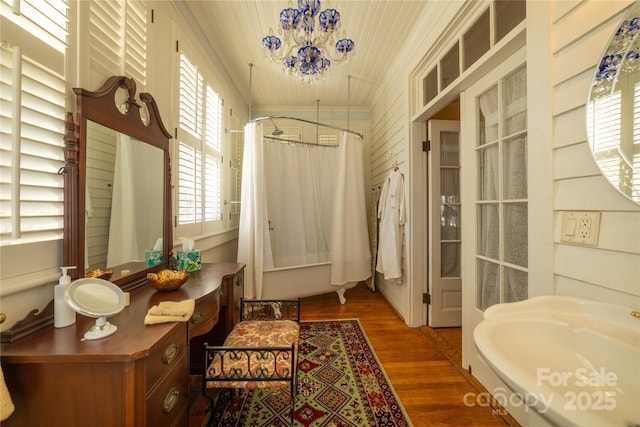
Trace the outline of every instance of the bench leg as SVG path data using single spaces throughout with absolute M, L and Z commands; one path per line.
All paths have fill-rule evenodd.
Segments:
M 295 391 L 293 387 L 292 386 L 291 393 L 291 425 L 292 427 L 294 426 L 295 410 Z

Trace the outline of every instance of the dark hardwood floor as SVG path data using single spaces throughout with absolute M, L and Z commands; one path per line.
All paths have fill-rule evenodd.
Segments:
M 479 383 L 460 366 L 461 344 L 460 328 L 432 329 L 427 327 L 409 328 L 379 292 L 371 292 L 363 283 L 346 292 L 347 303 L 341 306 L 335 293 L 304 298 L 301 303 L 301 321 L 358 318 L 364 329 L 399 398 L 402 402 L 412 422 L 416 427 L 427 426 L 518 426 L 517 422 L 509 416 L 504 417 L 491 407 L 471 406 L 465 405 L 464 395 L 468 393 L 480 394 L 485 391 Z M 191 407 L 190 427 L 201 426 L 205 416 L 205 401 L 199 397 Z M 198 397 L 200 384 L 196 379 L 193 383 L 193 395 Z

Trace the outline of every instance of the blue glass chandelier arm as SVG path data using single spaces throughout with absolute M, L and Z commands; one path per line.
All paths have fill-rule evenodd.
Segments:
M 299 27 L 302 19 L 302 15 L 297 9 L 291 8 L 286 8 L 281 11 L 280 16 L 280 21 L 282 30 L 286 32 L 287 31 L 297 30 Z
M 321 4 L 320 0 L 298 0 L 298 9 L 301 14 L 314 18 L 320 10 Z
M 344 38 L 339 40 L 335 44 L 335 49 L 325 49 L 322 51 L 324 56 L 325 57 L 336 63 L 346 62 L 351 56 L 355 55 L 355 43 L 352 39 Z
M 297 66 L 298 60 L 298 58 L 294 56 L 288 56 L 283 62 L 284 67 L 289 69 L 293 69 Z
M 320 50 L 311 44 L 308 44 L 298 49 L 298 58 L 301 62 L 311 64 L 316 64 L 321 56 Z
M 327 9 L 321 12 L 318 19 L 319 19 L 320 28 L 325 32 L 330 32 L 337 31 L 340 21 L 340 13 L 335 9 Z
M 281 46 L 281 41 L 277 36 L 269 35 L 270 36 L 265 36 L 262 40 L 262 46 L 271 51 L 278 50 Z
M 340 39 L 336 44 L 336 48 L 338 52 L 343 53 L 348 53 L 354 50 L 355 44 L 353 40 L 349 39 Z
M 305 15 L 302 20 L 302 30 L 306 35 L 310 36 L 314 33 L 315 25 L 315 21 L 313 17 Z

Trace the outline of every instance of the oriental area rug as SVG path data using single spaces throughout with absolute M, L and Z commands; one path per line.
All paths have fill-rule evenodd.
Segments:
M 367 426 L 413 426 L 376 356 L 358 319 L 345 320 L 311 321 L 300 323 L 298 366 L 298 383 L 294 414 L 296 426 L 356 427 Z M 290 397 L 287 388 L 277 389 L 226 390 L 221 393 L 211 414 L 210 425 L 217 426 L 259 427 L 266 426 L 290 426 Z

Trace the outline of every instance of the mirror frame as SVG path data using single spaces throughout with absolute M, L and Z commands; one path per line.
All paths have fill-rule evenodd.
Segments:
M 141 113 L 143 106 L 135 100 L 136 86 L 134 79 L 123 76 L 111 76 L 97 92 L 79 88 L 72 89 L 76 95 L 76 122 L 72 113 L 67 113 L 65 126 L 64 149 L 65 165 L 63 169 L 64 179 L 64 220 L 63 265 L 77 267 L 69 272 L 73 280 L 85 276 L 85 202 L 87 134 L 87 122 L 92 121 L 159 148 L 164 151 L 163 214 L 163 262 L 152 267 L 146 267 L 145 262 L 141 261 L 142 269 L 138 262 L 125 264 L 120 266 L 106 266 L 114 271 L 110 280 L 124 290 L 131 290 L 146 283 L 146 274 L 166 268 L 173 268 L 174 264 L 172 249 L 173 238 L 172 234 L 171 211 L 170 157 L 169 142 L 172 136 L 163 125 L 155 99 L 148 93 L 140 93 L 139 98 L 147 106 L 147 125 L 143 121 Z M 117 94 L 122 89 L 126 91 L 125 112 L 121 112 L 116 104 Z

